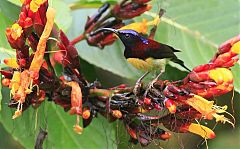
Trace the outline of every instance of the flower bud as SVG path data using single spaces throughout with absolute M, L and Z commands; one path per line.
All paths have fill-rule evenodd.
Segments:
M 140 4 L 132 2 L 127 3 L 122 5 L 119 4 L 115 5 L 111 12 L 113 16 L 117 17 L 115 18 L 124 19 L 129 19 L 133 18 L 137 16 L 139 16 L 143 13 L 151 9 L 153 7 L 150 5 L 144 4 Z

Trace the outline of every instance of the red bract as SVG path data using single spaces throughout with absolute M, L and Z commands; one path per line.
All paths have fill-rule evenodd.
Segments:
M 17 117 L 31 105 L 35 108 L 39 107 L 46 97 L 51 101 L 73 114 L 77 116 L 76 123 L 73 130 L 78 133 L 82 133 L 83 129 L 80 125 L 80 117 L 83 118 L 83 127 L 87 127 L 99 113 L 111 122 L 118 119 L 122 121 L 131 137 L 130 141 L 134 143 L 139 142 L 142 146 L 146 146 L 155 139 L 167 140 L 171 137 L 171 133 L 163 129 L 167 128 L 170 131 L 183 133 L 190 132 L 199 135 L 205 139 L 211 139 L 215 137 L 215 133 L 211 129 L 193 122 L 203 119 L 210 120 L 214 119 L 218 122 L 234 124 L 232 121 L 223 115 L 226 114 L 227 106 L 217 106 L 210 98 L 224 94 L 233 89 L 233 76 L 230 69 L 238 60 L 238 55 L 240 52 L 240 35 L 228 41 L 219 47 L 218 52 L 210 62 L 196 67 L 182 80 L 177 81 L 159 80 L 150 84 L 148 88 L 140 83 L 139 88 L 129 87 L 125 84 L 105 89 L 97 81 L 90 83 L 86 80 L 81 72 L 79 56 L 74 44 L 85 38 L 90 45 L 97 46 L 101 48 L 114 42 L 117 38 L 112 33 L 96 31 L 104 27 L 119 28 L 123 26 L 122 19 L 128 19 L 140 15 L 151 7 L 145 3 L 151 0 L 140 0 L 124 1 L 120 4 L 115 5 L 109 14 L 104 14 L 109 8 L 109 4 L 103 5 L 96 14 L 89 18 L 86 24 L 84 33 L 75 40 L 70 42 L 67 36 L 60 29 L 57 44 L 59 51 L 55 51 L 53 59 L 63 66 L 63 73 L 61 77 L 57 76 L 49 61 L 49 55 L 44 53 L 49 50 L 47 45 L 49 37 L 53 28 L 54 20 L 54 10 L 48 7 L 48 2 L 44 0 L 35 1 L 31 0 L 25 0 L 22 7 L 19 18 L 14 25 L 6 30 L 6 35 L 11 46 L 16 49 L 16 58 L 9 58 L 4 60 L 4 64 L 12 68 L 0 71 L 4 77 L 2 83 L 10 89 L 11 98 L 9 106 L 17 109 L 12 119 Z M 159 18 L 156 18 L 154 21 L 148 22 L 146 20 L 141 23 L 134 23 L 124 27 L 131 29 L 139 27 L 139 32 L 143 31 L 146 35 L 148 25 L 157 25 Z M 165 111 L 164 116 L 155 113 L 156 111 L 160 112 Z M 29 46 L 32 48 L 33 54 L 29 56 Z
M 205 64 L 195 67 L 184 80 L 184 84 L 182 87 L 187 89 L 196 94 L 200 95 L 200 96 L 208 98 L 221 95 L 226 93 L 232 90 L 233 88 L 233 77 L 232 73 L 229 69 L 229 67 L 232 67 L 238 60 L 238 55 L 240 52 L 240 36 L 237 36 L 229 40 L 220 46 L 218 51 L 214 58 L 207 64 Z
M 144 4 L 140 3 L 128 2 L 129 3 L 119 4 L 115 5 L 111 12 L 113 13 L 111 14 L 117 18 L 122 19 L 129 19 L 133 18 L 137 16 L 139 16 L 143 13 L 151 9 L 152 8 L 151 5 Z
M 70 42 L 67 37 L 62 30 L 60 30 L 59 39 L 60 37 L 60 42 L 57 43 L 59 44 L 57 44 L 60 49 L 60 51 L 59 52 L 63 54 L 56 53 L 55 56 L 57 58 L 56 60 L 65 66 L 67 66 L 73 69 L 80 69 L 80 65 L 79 58 L 77 50 Z M 61 57 L 62 55 L 62 59 L 60 59 Z
M 132 2 L 140 4 L 143 4 L 148 2 L 152 0 L 132 0 Z

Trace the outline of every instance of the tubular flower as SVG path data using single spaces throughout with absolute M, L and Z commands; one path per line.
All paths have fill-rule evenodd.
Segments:
M 115 5 L 111 12 L 112 12 L 112 15 L 120 19 L 129 19 L 133 18 L 137 16 L 139 16 L 143 13 L 151 9 L 153 7 L 150 5 L 140 3 L 142 4 L 140 4 L 132 2 L 130 2 L 123 4 L 119 4 Z
M 213 117 L 217 119 L 216 120 L 218 123 L 219 121 L 223 123 L 228 122 L 233 125 L 231 121 L 230 123 L 230 120 L 226 118 L 222 115 L 217 114 L 220 113 L 225 113 L 227 108 L 225 107 L 227 106 L 221 107 L 213 105 L 214 101 L 209 101 L 205 99 L 200 96 L 194 94 L 192 98 L 188 98 L 185 102 L 189 105 L 191 106 L 202 114 L 204 118 L 211 120 Z M 217 110 L 220 109 L 221 109 L 221 111 Z
M 80 88 L 78 83 L 76 82 L 69 82 L 66 84 L 72 87 L 71 96 L 71 107 L 70 114 L 73 114 L 82 115 L 82 93 L 81 88 Z
M 140 143 L 143 147 L 149 144 L 155 139 L 167 140 L 171 137 L 171 133 L 167 132 L 158 126 L 164 127 L 170 131 L 182 133 L 190 132 L 198 135 L 206 139 L 211 139 L 215 137 L 215 133 L 209 128 L 199 124 L 193 124 L 194 121 L 203 119 L 212 120 L 216 120 L 216 122 L 229 123 L 234 126 L 233 122 L 228 119 L 226 115 L 233 116 L 226 111 L 228 106 L 218 106 L 209 98 L 221 95 L 228 92 L 233 89 L 233 76 L 230 69 L 238 60 L 238 55 L 240 52 L 240 35 L 231 39 L 219 47 L 218 51 L 212 60 L 208 63 L 196 67 L 182 80 L 177 81 L 159 80 L 149 85 L 149 89 L 144 85 L 140 84 L 138 89 L 124 85 L 104 89 L 98 81 L 90 83 L 84 78 L 81 72 L 78 52 L 74 45 L 81 39 L 86 39 L 89 45 L 103 47 L 114 42 L 117 38 L 112 33 L 106 32 L 97 32 L 98 29 L 109 27 L 117 29 L 133 29 L 146 35 L 149 25 L 154 25 L 150 34 L 154 35 L 160 17 L 163 11 L 159 11 L 159 16 L 152 21 L 143 20 L 143 21 L 124 26 L 122 19 L 128 19 L 140 15 L 151 7 L 145 3 L 151 0 L 123 0 L 122 3 L 115 5 L 110 12 L 110 5 L 107 3 L 98 9 L 98 13 L 88 18 L 85 27 L 84 33 L 76 40 L 70 41 L 64 33 L 60 30 L 57 46 L 60 50 L 55 53 L 53 58 L 64 68 L 63 75 L 58 77 L 47 58 L 46 52 L 50 46 L 47 46 L 48 39 L 52 31 L 54 23 L 54 10 L 48 7 L 48 0 L 22 0 L 23 5 L 18 19 L 14 25 L 6 30 L 6 34 L 9 42 L 16 50 L 16 58 L 5 59 L 4 63 L 11 68 L 4 70 L 0 70 L 4 78 L 1 83 L 10 89 L 11 99 L 8 106 L 17 109 L 12 117 L 14 119 L 18 117 L 31 105 L 36 109 L 44 101 L 45 97 L 64 108 L 65 111 L 76 116 L 76 122 L 72 128 L 76 133 L 81 134 L 84 128 L 90 125 L 93 119 L 99 114 L 105 117 L 111 122 L 117 120 L 122 121 L 131 138 L 129 142 Z M 167 111 L 163 115 L 155 114 L 155 112 L 162 112 L 162 110 Z M 35 52 L 29 56 L 29 47 Z M 82 117 L 83 127 L 79 124 Z M 105 15 L 105 12 L 110 14 Z
M 99 22 L 99 20 L 102 16 L 107 10 L 110 6 L 110 4 L 108 3 L 103 4 L 100 8 L 99 8 L 97 13 L 94 15 L 90 17 L 89 16 L 85 25 L 85 32 L 87 33 L 93 30 L 98 22 Z
M 216 136 L 214 132 L 212 130 L 205 126 L 198 124 L 190 123 L 192 124 L 189 124 L 185 125 L 180 128 L 181 130 L 181 132 L 187 131 L 198 135 L 205 139 L 214 139 Z
M 102 49 L 103 49 L 105 46 L 110 45 L 116 41 L 117 37 L 112 33 L 99 32 L 97 33 L 91 34 L 87 37 L 86 41 L 87 39 L 88 44 L 92 46 L 96 46 Z M 101 27 L 105 27 L 117 29 L 123 26 L 124 26 L 124 22 L 123 24 L 122 21 L 116 20 L 112 20 L 114 21 L 110 21 L 102 25 Z
M 183 85 L 184 87 L 188 89 L 192 92 L 199 95 L 207 98 L 211 97 L 215 95 L 219 95 L 224 94 L 232 90 L 233 88 L 233 77 L 232 73 L 229 69 L 225 68 L 214 68 L 214 69 L 201 72 L 196 72 L 192 71 L 188 76 L 189 82 Z
M 14 71 L 13 76 L 10 82 L 9 88 L 11 88 L 10 94 L 11 93 L 12 95 L 16 95 L 15 94 L 18 90 L 20 86 L 20 74 L 21 76 L 20 72 L 16 71 Z

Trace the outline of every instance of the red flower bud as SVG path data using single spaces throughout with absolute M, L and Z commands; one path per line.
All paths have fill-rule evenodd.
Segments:
M 111 12 L 112 12 L 112 15 L 120 19 L 129 19 L 133 18 L 137 16 L 139 16 L 146 11 L 150 10 L 153 7 L 150 5 L 144 4 L 132 3 L 134 2 L 130 2 L 122 5 L 118 4 L 113 8 Z
M 150 105 L 151 103 L 151 99 L 149 98 L 144 98 L 144 102 L 146 105 Z
M 83 113 L 82 115 L 83 119 L 89 119 L 89 118 L 91 114 L 89 109 L 88 108 L 84 108 Z
M 140 4 L 143 4 L 148 2 L 152 0 L 132 0 L 132 2 Z
M 176 103 L 172 100 L 171 99 L 167 99 L 165 100 L 165 104 L 166 108 L 170 111 L 169 112 L 173 114 L 174 113 L 176 113 L 176 109 L 177 107 Z
M 2 79 L 2 85 L 6 87 L 8 87 L 10 83 L 10 79 L 6 78 Z

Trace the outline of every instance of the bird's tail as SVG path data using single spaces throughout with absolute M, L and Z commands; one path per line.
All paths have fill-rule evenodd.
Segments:
M 190 72 L 191 70 L 185 66 L 183 61 L 177 58 L 173 58 L 172 60 L 171 58 L 171 61 L 180 65 Z

